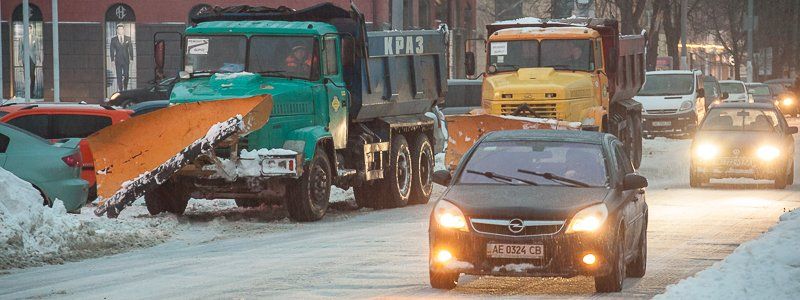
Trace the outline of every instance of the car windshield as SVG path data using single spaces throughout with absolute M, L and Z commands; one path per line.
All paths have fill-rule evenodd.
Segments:
M 185 62 L 187 71 L 191 70 L 192 74 L 234 73 L 245 71 L 247 41 L 245 36 L 188 36 L 186 39 L 186 57 Z
M 590 71 L 594 70 L 592 55 L 591 40 L 545 40 L 541 42 L 534 40 L 524 40 L 522 41 L 515 41 L 493 42 L 490 45 L 490 64 L 496 67 L 498 72 L 507 71 L 513 71 L 522 68 L 547 67 L 551 67 L 562 70 L 573 70 Z
M 640 96 L 654 96 L 677 95 L 687 95 L 693 93 L 694 81 L 694 75 L 690 74 L 647 74 L 644 85 L 638 94 Z
M 316 53 L 319 53 L 316 39 L 310 36 L 255 36 L 251 40 L 249 63 L 249 71 L 255 73 L 270 76 L 307 79 L 314 80 L 319 77 L 318 57 Z
M 601 145 L 567 142 L 523 141 L 500 141 L 496 142 L 484 142 L 479 145 L 466 163 L 458 181 L 461 184 L 524 184 L 526 180 L 535 183 L 534 185 L 563 185 L 564 180 L 556 181 L 545 177 L 561 177 L 569 181 L 575 181 L 586 184 L 580 186 L 605 187 L 607 182 L 607 174 Z M 518 178 L 523 180 L 498 180 L 494 177 Z M 487 172 L 496 176 L 486 176 Z
M 701 131 L 766 131 L 771 132 L 779 128 L 780 121 L 778 115 L 774 110 L 764 109 L 723 108 L 714 108 L 709 111 L 701 127 Z
M 768 86 L 764 85 L 750 85 L 752 86 L 748 86 L 748 90 L 754 95 L 759 96 L 768 96 L 770 95 L 770 91 Z
M 745 88 L 743 84 L 734 82 L 728 82 L 726 83 L 720 83 L 721 88 L 722 92 L 723 92 L 731 94 L 741 94 L 745 93 Z

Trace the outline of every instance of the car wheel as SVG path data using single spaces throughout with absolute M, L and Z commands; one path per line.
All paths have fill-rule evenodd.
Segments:
M 290 187 L 288 201 L 287 205 L 290 216 L 295 220 L 304 222 L 320 220 L 325 214 L 329 205 L 330 194 L 332 178 L 331 168 L 328 157 L 324 151 L 318 147 L 314 157 L 304 171 L 303 176 Z
M 384 178 L 380 181 L 383 185 L 382 189 L 386 194 L 381 195 L 382 208 L 390 208 L 403 207 L 407 205 L 411 194 L 413 174 L 412 169 L 412 160 L 408 143 L 404 136 L 396 133 L 392 140 L 390 162 L 388 170 L 385 171 Z
M 168 212 L 179 215 L 183 214 L 187 206 L 190 195 L 184 186 L 174 180 L 168 180 L 151 191 L 145 194 L 145 202 L 148 212 L 152 215 L 156 215 L 162 212 Z
M 431 287 L 438 289 L 452 290 L 457 286 L 457 282 L 460 274 L 455 272 L 438 272 L 430 270 L 429 273 Z
M 776 189 L 785 189 L 787 185 L 788 177 L 786 174 L 777 174 L 775 180 L 774 178 L 774 183 L 773 187 Z
M 637 256 L 631 263 L 626 266 L 626 272 L 628 277 L 639 278 L 643 277 L 646 271 L 647 257 L 647 217 L 644 218 L 644 223 L 640 237 L 639 244 L 638 242 Z
M 694 167 L 691 167 L 690 170 L 689 174 L 690 180 L 689 178 L 690 183 L 690 187 L 694 188 L 698 188 L 701 187 L 701 183 L 700 176 L 696 171 Z
M 246 208 L 251 208 L 258 207 L 262 204 L 261 203 L 258 199 L 235 199 L 235 204 L 236 202 L 237 207 Z
M 433 189 L 432 175 L 433 173 L 435 160 L 432 146 L 426 134 L 420 132 L 416 137 L 411 153 L 412 163 L 412 178 L 411 195 L 409 199 L 409 204 L 423 204 L 428 203 Z
M 624 233 L 621 228 L 614 241 L 614 249 L 609 256 L 608 262 L 611 266 L 610 273 L 604 276 L 598 276 L 594 277 L 596 291 L 601 293 L 618 292 L 622 290 L 623 283 L 626 273 L 625 268 L 626 266 L 624 256 Z

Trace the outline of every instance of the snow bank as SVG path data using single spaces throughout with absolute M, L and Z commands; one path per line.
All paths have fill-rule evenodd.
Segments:
M 43 200 L 39 193 L 27 182 L 23 181 L 0 167 L 0 269 L 27 267 L 47 263 L 60 263 L 66 260 L 94 257 L 121 252 L 130 248 L 150 246 L 165 240 L 169 235 L 167 228 L 174 226 L 174 222 L 164 219 L 147 222 L 135 222 L 94 217 L 90 215 L 77 215 L 67 214 L 62 202 L 58 199 L 51 208 L 42 205 Z
M 533 17 L 523 17 L 523 18 L 508 20 L 498 21 L 492 24 L 493 25 L 504 25 L 523 24 L 540 24 L 542 23 L 542 19 L 537 18 Z
M 673 285 L 668 286 L 664 294 L 657 296 L 653 299 L 796 299 L 800 293 L 800 210 L 796 210 L 781 215 L 781 221 L 758 239 L 742 244 L 730 255 L 722 261 L 715 264 L 711 267 Z

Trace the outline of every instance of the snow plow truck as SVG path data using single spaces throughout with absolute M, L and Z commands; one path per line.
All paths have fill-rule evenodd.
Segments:
M 150 213 L 183 213 L 190 197 L 235 199 L 238 206 L 249 207 L 278 202 L 286 206 L 291 218 L 300 221 L 314 221 L 322 218 L 327 210 L 332 185 L 346 189 L 353 187 L 357 204 L 362 207 L 389 208 L 428 202 L 432 189 L 434 154 L 442 150 L 445 142 L 438 130 L 443 122 L 433 111 L 446 94 L 447 59 L 446 30 L 367 31 L 363 15 L 353 6 L 347 9 L 326 3 L 300 10 L 242 6 L 217 8 L 193 17 L 193 24 L 181 35 L 185 65 L 171 94 L 169 107 L 108 128 L 89 138 L 98 172 L 100 203 L 94 213 L 114 217 L 127 205 L 142 195 Z M 164 43 L 156 40 L 156 65 L 164 62 Z
M 529 128 L 546 129 L 569 129 L 598 130 L 616 135 L 625 145 L 632 161 L 638 168 L 642 155 L 641 116 L 642 105 L 633 99 L 643 84 L 645 76 L 645 35 L 620 35 L 617 20 L 572 18 L 568 19 L 542 20 L 533 17 L 487 24 L 486 69 L 483 74 L 480 115 L 464 115 L 446 116 L 450 138 L 447 149 L 446 163 L 450 169 L 457 164 L 461 156 L 484 134 L 491 131 Z M 475 76 L 475 53 L 467 51 L 465 61 L 468 75 Z M 516 118 L 507 116 L 533 117 L 538 119 Z

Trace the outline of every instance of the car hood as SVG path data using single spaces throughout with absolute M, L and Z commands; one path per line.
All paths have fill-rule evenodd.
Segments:
M 454 185 L 444 194 L 442 199 L 449 201 L 458 206 L 467 217 L 476 218 L 485 218 L 508 219 L 519 218 L 525 220 L 565 220 L 581 209 L 592 204 L 602 202 L 609 195 L 610 189 L 604 187 L 592 188 L 578 188 L 562 186 L 520 186 L 498 185 Z
M 779 148 L 783 147 L 783 135 L 776 132 L 731 131 L 699 131 L 694 138 L 693 145 L 697 145 L 701 143 L 714 145 L 720 149 L 720 155 L 727 156 L 733 155 L 732 151 L 736 149 L 740 149 L 740 155 L 749 156 L 754 155 L 758 148 L 764 145 L 772 145 Z
M 671 109 L 678 110 L 683 102 L 688 101 L 693 101 L 692 95 L 665 95 L 663 96 L 635 96 L 634 99 L 638 102 L 640 102 L 645 110 L 662 110 Z

